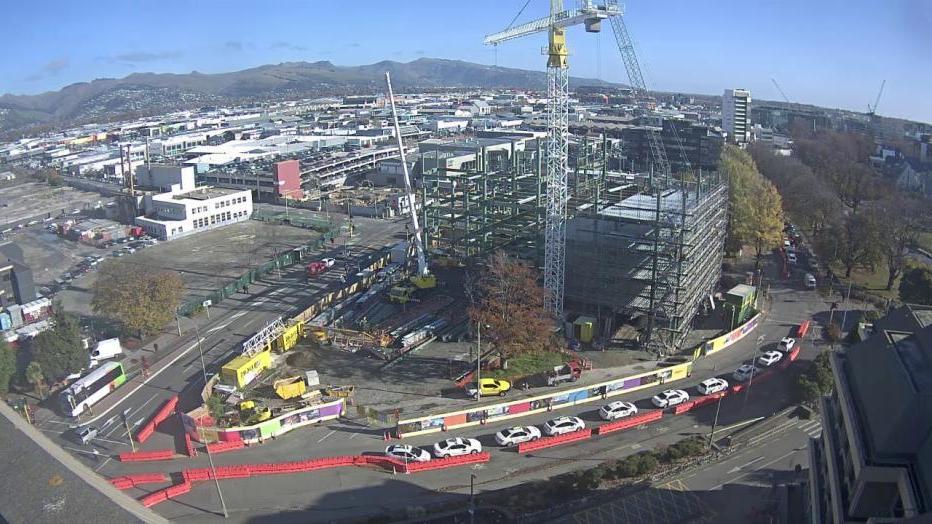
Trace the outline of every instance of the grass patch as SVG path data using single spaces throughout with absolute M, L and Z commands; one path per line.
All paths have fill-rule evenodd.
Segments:
M 916 244 L 921 248 L 929 252 L 932 252 L 932 232 L 920 232 L 917 237 Z
M 555 367 L 561 365 L 568 360 L 567 354 L 556 352 L 536 351 L 522 354 L 508 360 L 508 369 L 499 369 L 489 372 L 482 372 L 483 377 L 508 379 L 517 377 L 518 378 L 524 377 L 551 370 Z
M 850 279 L 855 286 L 860 286 L 867 290 L 870 294 L 887 299 L 898 299 L 899 276 L 894 284 L 893 288 L 889 291 L 885 290 L 888 276 L 885 266 L 878 265 L 877 271 L 871 272 L 866 268 L 856 268 L 852 271 Z M 846 280 L 844 277 L 845 269 L 840 265 L 834 264 L 830 267 L 834 273 L 844 281 Z

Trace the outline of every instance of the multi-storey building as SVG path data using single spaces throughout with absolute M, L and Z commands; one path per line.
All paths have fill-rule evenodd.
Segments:
M 151 236 L 164 240 L 170 240 L 249 219 L 253 211 L 252 196 L 250 190 L 238 190 L 209 187 L 145 196 L 146 216 L 137 217 L 135 221 Z
M 932 306 L 905 305 L 874 324 L 873 334 L 866 340 L 846 350 L 834 352 L 829 356 L 835 385 L 832 394 L 821 401 L 823 434 L 810 442 L 810 497 L 812 523 L 896 522 L 922 516 L 929 517 L 932 510 Z
M 742 89 L 726 89 L 722 99 L 722 124 L 723 129 L 728 135 L 728 140 L 733 143 L 742 144 L 747 144 L 751 138 L 751 124 L 750 120 L 751 110 L 751 95 L 750 91 Z

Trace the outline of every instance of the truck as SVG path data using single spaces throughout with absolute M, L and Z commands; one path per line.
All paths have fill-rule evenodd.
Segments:
M 112 338 L 110 339 L 102 340 L 98 342 L 95 348 L 90 354 L 90 367 L 95 367 L 103 360 L 109 359 L 123 354 L 123 349 L 118 338 Z
M 565 382 L 576 382 L 580 377 L 582 372 L 582 368 L 578 362 L 572 361 L 560 366 L 554 367 L 552 371 L 547 374 L 547 384 L 550 386 L 555 386 Z

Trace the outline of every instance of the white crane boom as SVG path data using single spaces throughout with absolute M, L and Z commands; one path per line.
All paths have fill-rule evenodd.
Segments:
M 496 45 L 503 42 L 536 33 L 550 30 L 551 27 L 564 28 L 585 23 L 588 29 L 592 24 L 620 13 L 617 6 L 604 5 L 598 6 L 587 1 L 578 9 L 570 9 L 517 26 L 500 32 L 487 35 L 484 40 L 485 45 Z
M 421 232 L 417 215 L 416 202 L 413 192 L 411 180 L 407 164 L 404 147 L 399 124 L 390 77 L 390 73 L 386 71 L 385 75 L 392 114 L 393 119 L 394 131 L 398 146 L 404 177 L 405 193 L 413 226 L 417 257 L 418 269 L 418 277 L 427 277 L 430 275 L 426 259 L 425 249 L 422 241 Z

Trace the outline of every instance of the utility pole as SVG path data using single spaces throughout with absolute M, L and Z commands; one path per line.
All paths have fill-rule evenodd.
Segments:
M 477 322 L 477 351 L 476 378 L 476 399 L 478 403 L 481 399 L 480 377 L 481 371 L 481 359 L 482 355 L 481 348 L 481 322 Z
M 228 513 L 217 476 L 215 467 L 209 447 L 204 442 L 212 475 L 215 481 L 216 488 L 222 509 L 224 518 L 228 518 Z M 197 340 L 197 346 L 199 353 L 200 362 L 202 367 L 202 373 L 206 385 L 208 381 L 202 347 L 202 341 L 197 324 L 192 321 L 195 329 Z M 201 440 L 204 441 L 203 432 L 201 434 Z
M 709 437 L 708 446 L 711 449 L 713 442 L 714 435 L 718 422 L 722 398 L 724 397 L 724 394 L 720 394 L 718 398 L 718 402 L 716 404 L 716 410 L 711 430 Z
M 135 453 L 136 451 L 133 436 L 131 432 L 127 417 L 128 412 L 131 410 L 128 408 L 121 413 L 121 417 L 123 421 L 131 447 L 132 452 Z

